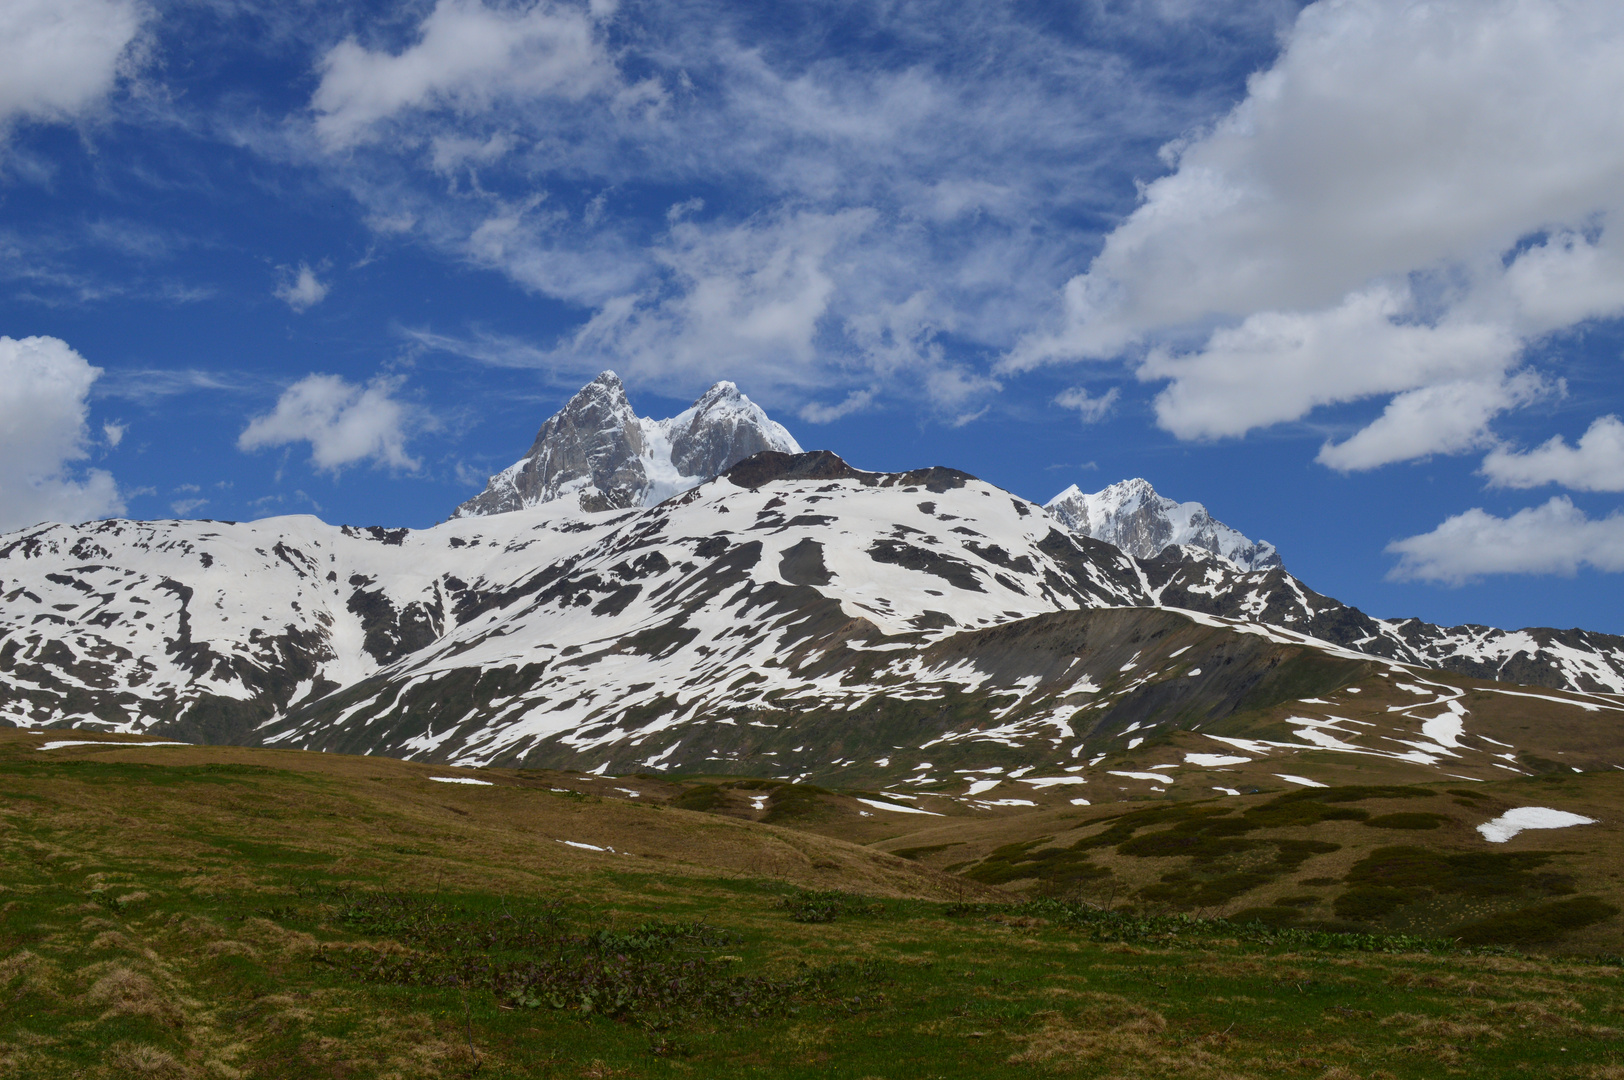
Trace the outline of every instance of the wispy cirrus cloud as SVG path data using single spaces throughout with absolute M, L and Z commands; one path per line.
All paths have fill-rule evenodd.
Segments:
M 780 405 L 827 415 L 851 400 L 906 396 L 955 419 L 978 412 L 1000 387 L 988 360 L 1013 342 L 1075 265 L 1078 219 L 1107 213 L 1132 186 L 1132 164 L 1098 153 L 1100 146 L 1165 139 L 1221 107 L 1227 92 L 1129 62 L 1149 40 L 1185 45 L 1188 64 L 1232 79 L 1270 51 L 1290 4 L 1130 5 L 1120 11 L 1089 8 L 1070 29 L 1035 20 L 1013 5 L 857 4 L 845 16 L 863 31 L 834 48 L 824 35 L 827 13 L 812 6 L 766 31 L 750 5 L 715 3 L 684 10 L 538 2 L 508 5 L 442 0 L 402 40 L 355 36 L 323 51 L 306 144 L 284 131 L 280 151 L 316 165 L 359 198 L 382 240 L 421 243 L 582 309 L 575 329 L 536 344 L 559 365 L 581 352 L 666 392 L 683 394 L 719 375 L 775 384 Z

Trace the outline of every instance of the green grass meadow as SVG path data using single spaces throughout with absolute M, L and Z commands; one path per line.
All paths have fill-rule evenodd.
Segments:
M 839 1080 L 1046 1076 L 1238 1078 L 1624 1077 L 1624 986 L 1616 957 L 1567 958 L 1411 936 L 1108 910 L 1064 898 L 1023 900 L 987 888 L 959 900 L 945 877 L 912 895 L 852 869 L 844 887 L 821 887 L 805 873 L 740 855 L 727 865 L 579 849 L 554 835 L 586 813 L 622 814 L 630 837 L 645 817 L 678 838 L 712 826 L 704 815 L 528 788 L 480 818 L 481 789 L 427 784 L 422 767 L 328 756 L 321 772 L 285 768 L 292 755 L 199 764 L 42 758 L 23 747 L 0 759 L 0 1077 L 780 1078 Z M 741 835 L 766 834 L 764 825 L 719 823 Z

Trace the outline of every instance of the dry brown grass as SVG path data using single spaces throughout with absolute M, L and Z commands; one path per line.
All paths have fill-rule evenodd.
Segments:
M 1035 1032 L 1007 1036 L 1023 1048 L 1007 1057 L 1010 1064 L 1041 1067 L 1049 1071 L 1069 1071 L 1086 1066 L 1105 1065 L 1121 1078 L 1189 1077 L 1195 1080 L 1239 1080 L 1244 1076 L 1216 1052 L 1229 1044 L 1228 1035 L 1217 1034 L 1191 1039 L 1168 1038 L 1168 1023 L 1163 1013 L 1115 994 L 1085 993 L 1088 1004 L 1069 1011 L 1054 1010 L 1036 1013 L 1032 1019 L 1040 1024 Z
M 84 1002 L 104 1008 L 103 1019 L 112 1016 L 148 1017 L 170 1026 L 177 1026 L 183 1021 L 182 1012 L 151 978 L 120 963 L 104 962 L 86 967 L 78 973 L 79 978 L 95 980 L 83 996 Z
M 172 1055 L 158 1048 L 131 1042 L 122 1042 L 114 1045 L 108 1050 L 104 1064 L 108 1074 L 112 1077 L 146 1080 L 176 1080 L 186 1075 L 187 1070 Z
M 999 898 L 1000 891 L 953 878 L 911 861 L 829 836 L 666 807 L 652 799 L 632 800 L 614 794 L 629 781 L 557 774 L 542 779 L 373 758 L 217 746 L 133 748 L 110 743 L 52 751 L 50 758 L 175 766 L 250 765 L 293 773 L 259 788 L 250 800 L 236 784 L 192 784 L 152 787 L 98 785 L 93 793 L 55 784 L 48 822 L 56 836 L 96 835 L 99 857 L 159 859 L 198 868 L 176 884 L 196 896 L 235 894 L 275 888 L 228 852 L 191 838 L 202 832 L 291 847 L 325 857 L 327 873 L 366 875 L 385 868 L 450 888 L 530 891 L 538 878 L 604 870 L 652 874 L 775 878 L 813 889 L 838 888 L 882 897 Z M 153 894 L 124 876 L 97 871 L 86 882 L 93 895 L 129 907 L 152 902 Z M 95 870 L 89 851 L 71 846 L 35 845 L 68 866 Z M 0 755 L 34 753 L 35 738 L 0 728 Z M 431 775 L 472 775 L 495 782 L 491 788 L 430 782 Z M 339 818 L 344 828 L 289 828 L 287 822 Z M 615 849 L 616 855 L 570 848 L 564 840 Z M 15 777 L 10 782 L 25 793 L 39 783 Z M 548 789 L 563 784 L 576 791 L 565 796 Z

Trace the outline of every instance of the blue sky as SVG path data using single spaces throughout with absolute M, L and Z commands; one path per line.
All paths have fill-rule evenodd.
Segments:
M 599 369 L 617 369 L 644 415 L 670 416 L 719 378 L 733 379 L 809 447 L 828 447 L 868 469 L 953 464 L 1036 500 L 1137 475 L 1279 549 L 1310 586 L 1382 616 L 1623 631 L 1624 492 L 1624 242 L 1624 10 L 1613 2 L 1086 0 L 1070 3 L 672 3 L 467 0 L 364 4 L 189 0 L 11 0 L 0 27 L 0 528 L 101 516 L 246 518 L 312 512 L 331 522 L 430 525 L 524 451 L 542 421 Z

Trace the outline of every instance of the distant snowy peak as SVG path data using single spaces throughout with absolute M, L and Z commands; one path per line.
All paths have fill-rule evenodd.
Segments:
M 798 454 L 802 449 L 792 436 L 729 381 L 718 382 L 686 411 L 664 421 L 638 417 L 627 399 L 622 381 L 612 370 L 595 378 L 543 425 L 526 456 L 490 479 L 484 492 L 459 506 L 452 516 L 462 518 L 504 513 L 561 500 L 590 512 L 650 506 L 721 473 L 734 464 L 765 449 Z
M 1266 570 L 1283 566 L 1275 547 L 1266 541 L 1254 541 L 1212 517 L 1200 502 L 1177 502 L 1159 495 L 1147 480 L 1136 478 L 1115 483 L 1099 492 L 1085 494 L 1074 483 L 1044 506 L 1048 513 L 1073 531 L 1109 543 L 1138 558 L 1154 558 L 1170 545 L 1201 549 L 1224 558 L 1243 570 Z

